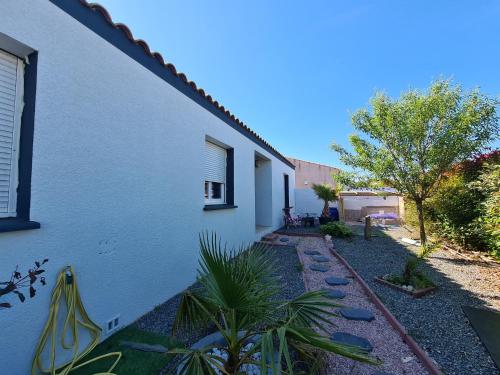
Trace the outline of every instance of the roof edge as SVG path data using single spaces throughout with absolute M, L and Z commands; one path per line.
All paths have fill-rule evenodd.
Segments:
M 101 5 L 94 3 L 90 3 L 85 0 L 49 0 L 49 1 L 92 31 L 137 62 L 168 83 L 179 91 L 216 116 L 227 124 L 270 153 L 291 168 L 296 168 L 288 159 L 217 101 L 200 88 L 183 73 L 178 71 L 174 65 L 165 61 L 162 55 L 157 52 L 153 52 L 144 40 L 136 40 L 128 27 L 122 23 L 114 23 L 108 11 Z
M 286 157 L 288 161 L 292 160 L 290 159 L 295 160 L 311 164 L 313 164 L 329 168 L 334 169 L 338 170 L 336 171 L 341 171 L 341 169 L 340 168 L 325 164 L 321 163 L 314 162 L 302 159 L 300 159 L 296 158 L 290 156 Z

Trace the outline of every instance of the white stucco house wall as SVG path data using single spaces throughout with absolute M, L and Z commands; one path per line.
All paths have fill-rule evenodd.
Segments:
M 198 258 L 198 232 L 215 231 L 230 244 L 250 243 L 266 233 L 281 228 L 286 196 L 293 207 L 294 167 L 281 154 L 171 65 L 166 63 L 142 41 L 135 41 L 126 26 L 113 23 L 104 9 L 76 0 L 1 0 L 0 8 L 0 151 L 5 151 L 0 164 L 0 221 L 0 279 L 8 279 L 15 266 L 26 269 L 36 260 L 49 258 L 46 275 L 47 285 L 38 289 L 37 297 L 22 304 L 12 298 L 13 308 L 0 310 L 0 352 L 1 374 L 28 374 L 36 344 L 47 317 L 51 290 L 58 272 L 68 264 L 75 267 L 83 300 L 91 318 L 103 328 L 107 320 L 119 315 L 121 325 L 127 325 L 194 282 Z

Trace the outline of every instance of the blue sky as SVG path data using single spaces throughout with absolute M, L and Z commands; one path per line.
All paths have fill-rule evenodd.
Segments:
M 153 51 L 158 51 L 169 61 L 285 155 L 336 166 L 342 166 L 329 147 L 332 141 L 348 146 L 347 136 L 353 132 L 350 121 L 352 112 L 367 105 L 375 90 L 384 90 L 394 97 L 410 87 L 425 89 L 434 78 L 452 77 L 466 88 L 479 86 L 482 91 L 492 96 L 500 95 L 500 0 L 467 1 L 427 0 L 412 1 L 278 0 L 167 0 L 100 0 L 116 22 L 127 23 L 136 38 L 145 39 Z

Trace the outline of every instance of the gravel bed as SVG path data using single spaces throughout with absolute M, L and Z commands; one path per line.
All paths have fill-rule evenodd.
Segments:
M 408 256 L 419 249 L 415 246 L 403 244 L 398 240 L 402 237 L 408 237 L 409 233 L 403 227 L 378 232 L 378 236 L 367 242 L 360 235 L 348 240 L 334 239 L 335 248 L 364 279 L 387 307 L 406 328 L 408 332 L 435 361 L 445 374 L 481 374 L 496 375 L 500 373 L 462 311 L 461 306 L 483 307 L 499 310 L 500 306 L 500 268 L 478 261 L 472 262 L 459 259 L 448 251 L 440 250 L 433 253 L 422 266 L 423 272 L 437 284 L 438 290 L 434 293 L 417 300 L 410 296 L 373 281 L 374 277 L 390 273 L 401 272 Z
M 296 297 L 305 292 L 305 288 L 302 276 L 301 265 L 295 246 L 275 246 L 268 249 L 276 263 L 276 274 L 281 281 L 282 288 L 276 298 L 279 299 L 291 299 Z M 178 294 L 157 307 L 137 320 L 134 324 L 137 328 L 147 331 L 168 336 L 172 335 L 172 329 L 175 318 L 181 299 L 181 294 Z M 214 331 L 213 327 L 201 332 L 191 333 L 183 332 L 179 332 L 176 338 L 186 345 L 190 345 Z M 192 290 L 200 285 L 196 283 L 187 288 Z M 166 370 L 161 373 L 168 373 Z
M 379 366 L 360 363 L 337 355 L 327 355 L 325 374 L 348 375 L 372 375 L 378 372 L 383 372 L 400 375 L 406 374 L 417 375 L 428 373 L 411 350 L 402 340 L 398 332 L 394 330 L 382 313 L 368 298 L 359 284 L 350 273 L 334 256 L 329 253 L 326 243 L 322 238 L 301 238 L 297 248 L 301 259 L 304 265 L 304 275 L 307 287 L 311 290 L 334 289 L 346 292 L 346 297 L 337 302 L 344 307 L 349 307 L 366 309 L 374 313 L 375 319 L 370 322 L 348 320 L 339 316 L 332 321 L 335 325 L 330 332 L 346 332 L 367 339 L 373 346 L 372 356 L 381 359 L 383 363 Z M 314 264 L 312 257 L 303 253 L 307 250 L 317 250 L 330 259 L 328 263 L 330 270 L 324 273 L 314 272 L 309 269 L 309 265 Z M 346 278 L 350 281 L 348 285 L 329 287 L 325 282 L 325 278 L 332 276 Z
M 313 234 L 314 235 L 319 235 L 320 233 L 320 229 L 319 225 L 312 226 L 314 227 L 308 226 L 306 227 L 302 226 L 285 228 L 285 227 L 281 228 L 278 232 L 281 234 L 286 234 L 298 236 L 303 235 Z

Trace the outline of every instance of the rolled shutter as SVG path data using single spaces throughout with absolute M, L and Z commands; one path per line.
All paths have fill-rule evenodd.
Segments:
M 206 141 L 205 144 L 205 181 L 217 182 L 221 183 L 225 183 L 226 175 L 226 150 L 223 148 L 210 142 Z
M 21 114 L 23 104 L 22 100 L 23 96 L 23 72 L 24 66 L 22 61 L 16 57 L 1 50 L 0 51 L 0 217 L 15 216 L 16 212 L 17 196 L 18 174 L 19 142 Z

